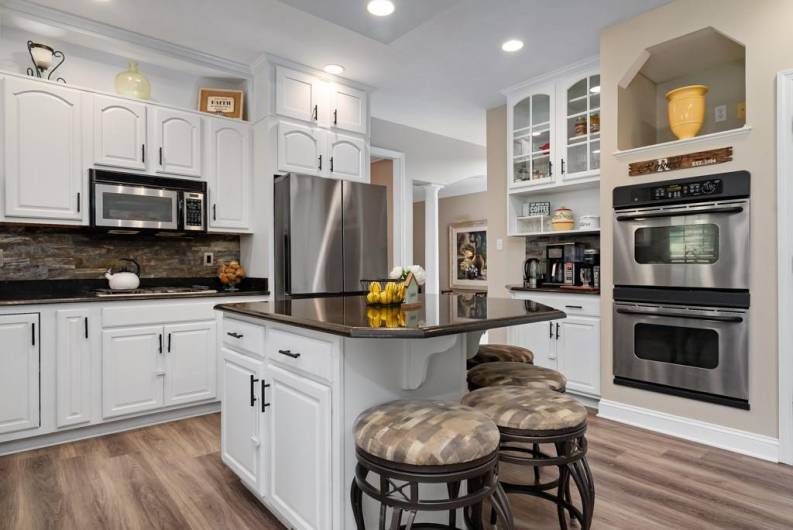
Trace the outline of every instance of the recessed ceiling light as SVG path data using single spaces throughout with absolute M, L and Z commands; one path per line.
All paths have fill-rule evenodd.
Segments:
M 367 7 L 368 12 L 376 16 L 387 16 L 393 13 L 395 9 L 394 3 L 390 0 L 372 0 L 368 2 Z
M 523 41 L 516 39 L 512 39 L 504 42 L 501 47 L 503 51 L 510 52 L 514 52 L 518 51 L 523 48 L 524 44 Z
M 329 64 L 324 67 L 324 71 L 329 74 L 335 75 L 339 75 L 345 71 L 344 67 L 340 65 L 336 64 Z
M 598 94 L 601 92 L 601 88 L 600 85 L 598 85 L 590 88 L 590 92 L 594 94 Z

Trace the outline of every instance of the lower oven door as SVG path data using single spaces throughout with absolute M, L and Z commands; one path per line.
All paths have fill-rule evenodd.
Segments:
M 614 311 L 614 376 L 621 378 L 716 396 L 748 401 L 748 311 L 740 309 L 697 308 L 649 305 L 615 302 Z

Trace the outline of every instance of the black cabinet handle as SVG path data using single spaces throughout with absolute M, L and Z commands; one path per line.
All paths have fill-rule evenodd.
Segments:
M 31 325 L 31 333 L 32 345 L 35 346 L 36 344 L 36 325 L 37 324 L 33 323 Z
M 333 172 L 334 170 L 334 157 L 331 157 L 330 160 L 330 171 Z
M 213 204 L 213 221 L 215 221 L 217 220 L 216 209 L 216 204 Z
M 553 323 L 551 322 L 549 322 L 549 338 L 552 339 L 553 339 Z
M 159 149 L 159 165 L 162 166 L 163 164 L 163 149 L 161 146 Z
M 295 359 L 299 358 L 302 355 L 299 353 L 292 353 L 291 350 L 278 350 L 278 353 Z
M 77 194 L 77 212 L 80 213 L 81 211 L 81 194 L 79 191 Z
M 548 163 L 549 173 L 549 177 L 552 176 L 553 176 L 553 166 L 552 161 L 549 161 Z
M 88 339 L 89 337 L 88 321 L 88 317 L 84 317 L 84 328 L 85 338 Z
M 142 163 L 145 163 L 145 144 L 142 144 L 141 147 L 141 159 Z
M 244 336 L 245 335 L 234 332 L 227 332 L 227 335 L 237 339 L 240 339 L 244 337 Z
M 322 168 L 322 160 L 323 156 L 321 155 L 318 156 L 319 164 L 319 169 L 321 172 Z
M 168 333 L 168 341 L 167 352 L 169 353 L 171 352 L 172 338 L 172 334 L 170 333 Z
M 312 116 L 313 120 L 317 121 L 318 119 L 318 105 L 314 105 Z
M 162 354 L 163 352 L 163 338 L 161 333 L 159 336 L 159 354 Z
M 565 160 L 563 159 L 561 159 L 561 174 L 564 175 L 565 173 Z
M 583 310 L 583 306 L 579 305 L 565 305 L 565 308 L 570 309 L 572 309 Z
M 265 389 L 270 387 L 270 384 L 266 384 L 264 379 L 262 377 L 261 382 L 261 413 L 265 412 L 265 409 L 270 406 L 270 403 L 265 402 Z
M 250 376 L 250 406 L 252 407 L 254 406 L 256 401 L 255 392 L 254 388 L 256 383 L 259 381 L 252 373 Z
M 337 125 L 337 109 L 334 109 L 333 116 L 333 124 L 336 125 Z
M 559 334 L 559 330 L 560 326 L 559 323 L 556 323 L 556 340 L 558 340 L 560 335 Z

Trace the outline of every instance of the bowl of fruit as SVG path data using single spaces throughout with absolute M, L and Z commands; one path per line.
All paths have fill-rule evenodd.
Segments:
M 246 276 L 245 269 L 240 265 L 239 261 L 233 260 L 220 264 L 217 271 L 219 279 L 225 291 L 236 291 L 239 289 L 236 287 Z
M 399 281 L 390 281 L 386 280 L 382 281 L 377 280 L 364 282 L 364 287 L 369 290 L 366 296 L 367 305 L 379 306 L 397 305 L 403 303 L 405 296 L 405 286 L 403 282 Z

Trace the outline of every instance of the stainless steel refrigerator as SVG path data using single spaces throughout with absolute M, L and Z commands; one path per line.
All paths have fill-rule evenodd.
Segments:
M 291 173 L 276 176 L 274 193 L 275 293 L 278 299 L 362 292 L 362 280 L 386 278 L 388 272 L 387 221 L 387 187 Z

